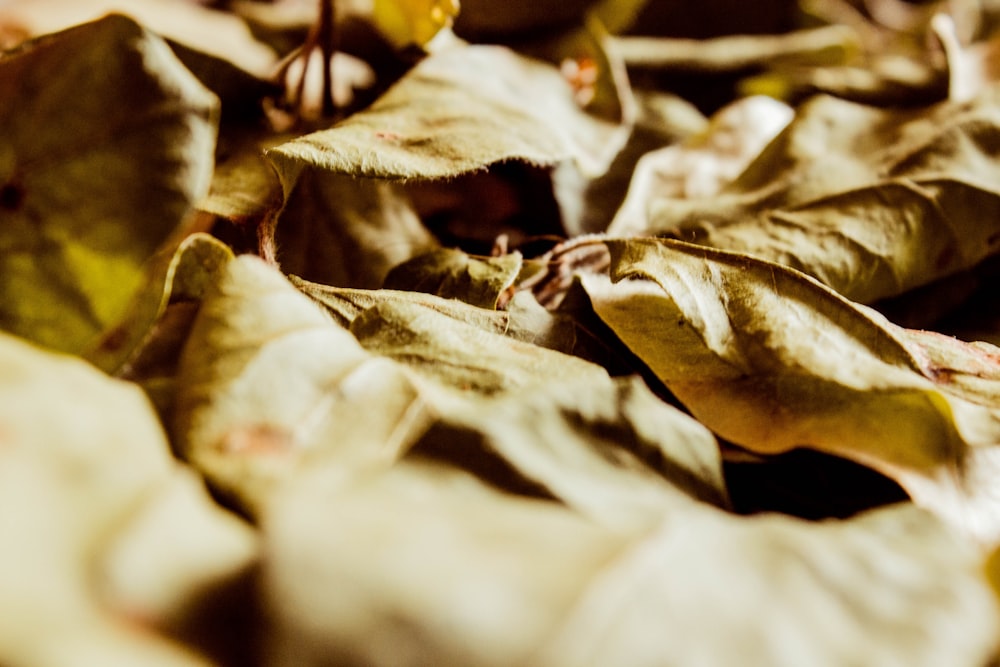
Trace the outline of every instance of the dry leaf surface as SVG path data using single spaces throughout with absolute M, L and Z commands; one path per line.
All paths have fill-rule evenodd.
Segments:
M 0 665 L 529 665 L 868 665 L 987 667 L 1000 658 L 1000 356 L 997 318 L 1000 94 L 993 72 L 1000 13 L 990 3 L 774 0 L 758 4 L 627 0 L 485 3 L 471 0 L 215 1 L 0 0 L 0 112 L 0 613 Z

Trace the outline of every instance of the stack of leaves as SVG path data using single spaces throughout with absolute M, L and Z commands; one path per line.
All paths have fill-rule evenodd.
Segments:
M 722 24 L 671 34 L 686 3 L 613 0 L 490 3 L 477 0 L 193 1 L 11 0 L 0 20 L 0 446 L 0 665 L 436 665 L 564 667 L 591 665 L 991 665 L 1000 661 L 1000 341 L 996 295 L 1000 246 L 1000 14 L 988 3 L 865 1 L 779 2 L 740 36 Z

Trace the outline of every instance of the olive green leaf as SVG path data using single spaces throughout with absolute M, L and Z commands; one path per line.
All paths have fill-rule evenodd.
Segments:
M 609 376 L 602 367 L 572 356 L 488 331 L 471 324 L 451 318 L 435 309 L 414 302 L 384 301 L 363 312 L 352 321 L 350 329 L 363 347 L 372 352 L 399 361 L 435 386 L 465 394 L 493 395 L 553 382 L 602 382 Z
M 388 465 L 420 432 L 425 419 L 425 406 L 406 373 L 390 361 L 366 352 L 348 331 L 334 322 L 318 305 L 294 288 L 280 272 L 254 256 L 244 255 L 226 264 L 217 283 L 205 295 L 180 359 L 176 383 L 177 393 L 171 427 L 172 441 L 182 456 L 205 474 L 216 489 L 255 517 L 272 492 L 306 460 L 333 456 L 346 474 L 367 466 Z
M 0 557 L 0 607 L 5 620 L 0 629 L 0 662 L 7 664 L 109 664 L 204 665 L 209 663 L 163 637 L 159 630 L 175 630 L 178 616 L 206 602 L 204 595 L 212 588 L 220 592 L 254 561 L 256 550 L 255 539 L 244 524 L 215 506 L 198 479 L 175 464 L 155 414 L 138 387 L 108 378 L 79 359 L 48 353 L 12 336 L 1 334 L 0 343 L 0 538 L 5 546 Z
M 722 437 L 756 451 L 778 452 L 804 446 L 851 458 L 896 478 L 916 501 L 952 520 L 959 528 L 990 544 L 1000 539 L 995 500 L 988 478 L 1000 449 L 1000 405 L 997 401 L 1000 351 L 987 345 L 941 344 L 940 339 L 896 327 L 875 312 L 848 301 L 803 274 L 769 262 L 669 240 L 607 241 L 612 256 L 611 283 L 594 274 L 581 277 L 596 312 L 697 418 Z
M 376 290 L 332 287 L 303 280 L 295 276 L 288 276 L 289 281 L 305 294 L 324 307 L 329 314 L 340 324 L 347 328 L 364 311 L 382 302 L 402 302 L 418 304 L 440 312 L 451 318 L 465 322 L 490 332 L 506 333 L 510 322 L 510 316 L 505 312 L 476 307 L 464 302 L 421 292 L 387 289 Z
M 383 288 L 424 292 L 451 299 L 457 299 L 481 308 L 496 309 L 502 296 L 510 289 L 521 272 L 523 259 L 519 253 L 511 253 L 496 257 L 475 257 L 456 249 L 442 248 L 416 257 L 393 268 L 388 274 L 383 284 Z
M 914 110 L 883 110 L 822 96 L 803 105 L 788 128 L 768 146 L 737 180 L 715 197 L 689 199 L 655 198 L 647 204 L 651 222 L 645 230 L 611 226 L 610 233 L 653 232 L 782 263 L 808 273 L 852 300 L 867 303 L 904 292 L 974 265 L 1000 248 L 1000 171 L 994 158 L 994 139 L 1000 131 L 1000 89 L 991 89 L 968 103 L 946 103 Z
M 195 201 L 206 194 L 212 170 L 219 102 L 183 67 L 163 41 L 124 17 L 114 16 L 36 41 L 0 60 L 0 99 L 18 101 L 0 108 L 0 327 L 62 351 L 81 351 L 97 334 L 120 318 L 130 298 L 143 281 L 143 264 L 177 228 Z M 120 103 L 127 89 L 128 104 Z
M 177 361 L 190 329 L 198 306 L 208 287 L 216 281 L 223 266 L 235 256 L 229 247 L 207 234 L 197 233 L 187 237 L 175 248 L 170 246 L 158 252 L 146 266 L 145 282 L 135 294 L 123 318 L 103 334 L 95 345 L 83 352 L 83 357 L 107 373 L 139 384 L 147 393 L 162 418 L 168 419 L 175 395 L 175 381 Z
M 972 667 L 984 664 L 997 645 L 998 616 L 993 594 L 980 568 L 980 559 L 954 540 L 937 519 L 907 504 L 840 522 L 813 524 L 776 515 L 742 519 L 693 500 L 672 509 L 664 520 L 645 530 L 617 533 L 550 502 L 501 493 L 451 468 L 405 461 L 382 473 L 344 481 L 331 466 L 306 473 L 276 499 L 262 524 L 266 548 L 264 593 L 275 622 L 273 654 L 283 656 L 282 665 L 314 665 L 349 662 L 373 665 L 428 664 L 553 667 L 753 664 L 786 667 L 877 663 L 934 666 L 944 663 Z
M 656 521 L 677 504 L 680 493 L 724 507 L 728 505 L 716 440 L 702 425 L 656 398 L 637 377 L 579 383 L 552 382 L 503 395 L 441 416 L 411 449 L 410 455 L 427 456 L 451 462 L 506 490 L 531 496 L 555 499 L 616 531 L 629 531 Z
M 267 216 L 276 214 L 284 204 L 284 194 L 281 183 L 270 162 L 263 157 L 263 149 L 267 141 L 259 132 L 231 131 L 220 135 L 216 162 L 210 189 L 207 195 L 197 203 L 197 210 L 231 221 L 235 224 L 253 227 Z
M 392 179 L 443 179 L 479 170 L 501 161 L 518 160 L 542 166 L 573 158 L 589 166 L 594 160 L 589 138 L 603 123 L 578 109 L 570 85 L 553 66 L 520 56 L 506 48 L 493 46 L 470 46 L 445 49 L 424 59 L 369 108 L 351 116 L 330 129 L 303 136 L 267 151 L 286 184 L 294 181 L 303 164 L 350 175 Z
M 205 233 L 197 233 L 185 238 L 172 252 L 160 251 L 146 266 L 146 284 L 135 295 L 125 318 L 113 328 L 105 332 L 98 344 L 84 355 L 87 360 L 108 373 L 129 375 L 131 367 L 141 353 L 145 344 L 155 335 L 157 325 L 172 302 L 200 300 L 223 267 L 234 255 L 226 245 Z

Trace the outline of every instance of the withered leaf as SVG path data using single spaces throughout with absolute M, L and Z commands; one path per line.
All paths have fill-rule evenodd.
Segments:
M 655 522 L 679 503 L 678 496 L 691 497 L 724 507 L 728 505 L 717 444 L 705 427 L 655 397 L 637 377 L 625 379 L 567 383 L 555 381 L 471 404 L 468 408 L 443 414 L 411 448 L 409 455 L 426 456 L 453 463 L 508 491 L 557 500 L 615 531 L 628 532 Z
M 593 274 L 582 278 L 597 313 L 703 423 L 727 440 L 761 452 L 781 452 L 801 445 L 851 458 L 896 478 L 918 501 L 951 521 L 956 527 L 990 545 L 1000 541 L 997 507 L 989 482 L 1000 448 L 1000 405 L 996 402 L 999 352 L 991 346 L 950 343 L 896 327 L 875 312 L 850 302 L 806 276 L 782 266 L 740 255 L 667 240 L 609 241 L 612 283 Z
M 2 328 L 60 350 L 81 352 L 104 328 L 116 322 L 143 279 L 143 264 L 177 228 L 195 201 L 207 193 L 213 162 L 219 101 L 183 67 L 164 42 L 125 17 L 113 16 L 38 41 L 0 60 L 0 99 L 18 101 L 0 106 L 0 318 Z M 124 89 L 129 90 L 129 105 L 118 104 Z
M 293 287 L 276 269 L 251 256 L 242 256 L 227 264 L 218 282 L 206 293 L 182 354 L 177 379 L 177 397 L 171 430 L 177 450 L 203 473 L 218 490 L 255 516 L 278 485 L 306 460 L 334 456 L 346 474 L 357 468 L 389 464 L 420 431 L 424 413 L 423 403 L 407 375 L 393 364 L 364 350 L 347 330 L 337 324 L 316 304 Z
M 717 248 L 742 252 L 803 270 L 852 300 L 868 303 L 903 292 L 974 265 L 997 250 L 1000 239 L 1000 195 L 994 137 L 1000 132 L 1000 88 L 991 89 L 967 103 L 946 103 L 914 110 L 885 110 L 821 96 L 801 106 L 789 127 L 728 187 L 715 197 L 688 199 L 656 198 L 649 202 L 650 222 L 645 229 L 633 229 L 624 223 L 610 228 L 612 234 L 639 232 L 665 234 Z
M 397 184 L 375 179 L 360 179 L 311 167 L 304 167 L 296 173 L 294 184 L 285 183 L 285 206 L 273 229 L 268 230 L 263 242 L 265 256 L 273 255 L 283 271 L 311 281 L 340 287 L 379 288 L 391 267 L 438 246 L 437 241 L 423 225 Z
M 577 108 L 571 88 L 555 67 L 523 57 L 506 48 L 491 46 L 465 46 L 445 49 L 424 59 L 369 108 L 353 115 L 332 128 L 298 138 L 267 151 L 285 182 L 293 182 L 303 164 L 350 175 L 392 179 L 443 179 L 482 169 L 500 161 L 518 160 L 538 165 L 552 165 L 561 160 L 576 159 L 589 165 L 593 160 L 589 138 L 601 123 Z
M 677 664 L 839 665 L 872 661 L 892 665 L 981 665 L 995 648 L 998 618 L 993 595 L 976 557 L 954 540 L 936 518 L 905 504 L 846 521 L 814 524 L 779 516 L 740 518 L 690 500 L 651 528 L 623 534 L 586 520 L 554 503 L 500 493 L 452 469 L 404 462 L 385 472 L 345 481 L 332 468 L 313 470 L 285 489 L 265 517 L 263 529 L 267 552 L 265 591 L 275 619 L 271 666 L 339 663 L 562 667 L 616 664 L 643 666 Z
M 436 310 L 413 302 L 387 301 L 377 304 L 362 313 L 352 321 L 350 329 L 362 346 L 375 353 L 397 360 L 413 370 L 421 377 L 453 392 L 492 395 L 556 381 L 577 382 L 600 382 L 607 378 L 607 372 L 600 366 L 569 355 L 504 336 L 452 318 Z
M 498 333 L 506 333 L 510 319 L 506 312 L 476 307 L 461 301 L 426 293 L 383 288 L 378 290 L 333 287 L 303 280 L 295 276 L 289 276 L 289 281 L 305 294 L 319 303 L 342 325 L 349 328 L 351 323 L 364 311 L 383 302 L 407 302 L 425 306 L 460 321 L 466 322 L 482 329 Z
M 388 274 L 383 284 L 383 288 L 392 289 L 425 292 L 446 298 L 459 300 L 481 308 L 496 309 L 502 295 L 511 288 L 521 271 L 523 262 L 520 254 L 515 252 L 497 257 L 475 257 L 456 249 L 442 248 L 416 257 L 393 268 Z
M 102 664 L 205 665 L 209 662 L 163 636 L 183 614 L 204 601 L 205 591 L 215 586 L 220 592 L 255 560 L 256 540 L 245 525 L 213 504 L 199 479 L 175 464 L 155 414 L 138 387 L 108 378 L 81 360 L 49 353 L 4 333 L 0 338 L 0 531 L 4 548 L 0 558 L 0 607 L 5 620 L 0 629 L 0 660 L 5 664 Z

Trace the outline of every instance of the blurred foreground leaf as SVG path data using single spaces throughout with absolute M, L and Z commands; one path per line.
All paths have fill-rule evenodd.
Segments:
M 252 564 L 256 550 L 254 537 L 242 523 L 220 510 L 209 498 L 199 480 L 175 464 L 154 412 L 137 387 L 107 378 L 81 361 L 44 352 L 10 336 L 0 335 L 0 539 L 4 545 L 0 558 L 0 660 L 5 664 L 41 665 L 100 664 L 199 665 L 209 663 L 161 636 L 156 630 L 177 630 L 212 588 L 232 581 Z
M 815 525 L 785 517 L 738 518 L 692 500 L 675 507 L 662 522 L 646 530 L 621 534 L 587 521 L 553 503 L 503 495 L 447 467 L 405 463 L 385 472 L 345 482 L 332 467 L 315 469 L 284 490 L 264 519 L 264 537 L 270 557 L 265 572 L 265 591 L 276 622 L 271 665 L 311 666 L 342 662 L 376 665 L 429 664 L 568 666 L 621 664 L 641 667 L 668 664 L 837 665 L 872 662 L 889 665 L 983 664 L 994 646 L 998 620 L 992 593 L 975 559 L 934 518 L 910 506 L 895 507 L 847 521 Z

